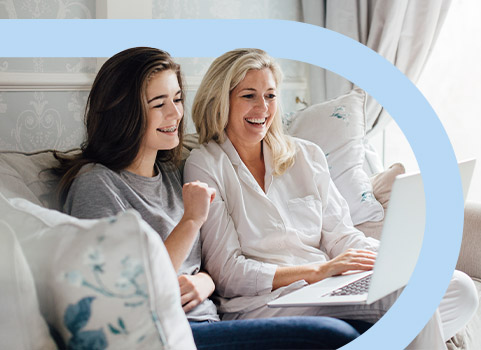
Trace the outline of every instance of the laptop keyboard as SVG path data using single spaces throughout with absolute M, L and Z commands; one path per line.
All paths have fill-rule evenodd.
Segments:
M 336 296 L 355 295 L 359 295 L 367 293 L 368 291 L 369 286 L 372 274 L 369 275 L 364 277 L 360 279 L 341 288 L 339 288 L 335 290 L 328 294 L 330 296 Z

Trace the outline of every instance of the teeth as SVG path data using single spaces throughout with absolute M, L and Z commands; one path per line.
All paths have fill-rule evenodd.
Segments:
M 246 119 L 247 122 L 254 124 L 264 124 L 267 118 L 253 118 L 249 119 Z
M 162 132 L 172 132 L 176 131 L 177 127 L 178 126 L 173 126 L 173 127 L 162 129 L 159 128 L 158 130 Z

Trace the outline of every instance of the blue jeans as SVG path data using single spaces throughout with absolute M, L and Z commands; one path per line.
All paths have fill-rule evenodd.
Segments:
M 345 321 L 329 317 L 313 316 L 303 316 L 299 317 L 280 317 L 261 319 L 253 319 L 215 322 L 209 321 L 198 322 L 189 321 L 198 350 L 240 350 L 244 349 L 253 350 L 286 349 L 336 349 L 353 340 L 371 325 L 361 321 Z

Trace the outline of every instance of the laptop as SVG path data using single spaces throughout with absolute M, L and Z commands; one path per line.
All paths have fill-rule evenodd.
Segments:
M 381 243 L 373 270 L 360 272 L 348 272 L 339 276 L 330 277 L 283 296 L 268 303 L 268 307 L 294 307 L 328 305 L 370 304 L 406 285 L 414 269 L 422 246 L 425 223 L 425 206 L 424 189 L 420 172 L 413 174 L 405 174 L 397 176 L 393 184 L 388 210 L 386 212 L 381 239 Z M 463 190 L 464 200 L 466 198 L 475 164 L 475 159 L 459 162 L 459 167 Z

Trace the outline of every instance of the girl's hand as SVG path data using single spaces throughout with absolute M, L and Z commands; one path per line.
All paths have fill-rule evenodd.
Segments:
M 181 296 L 181 304 L 185 313 L 190 311 L 200 304 L 210 296 L 213 292 L 215 288 L 214 282 L 211 277 L 207 274 L 203 272 L 199 272 L 198 274 L 194 275 L 182 275 L 178 277 L 179 284 Z
M 215 197 L 215 189 L 209 188 L 207 184 L 197 181 L 184 184 L 183 189 L 184 214 L 182 219 L 186 221 L 191 220 L 200 228 L 207 218 L 209 212 L 210 204 Z

